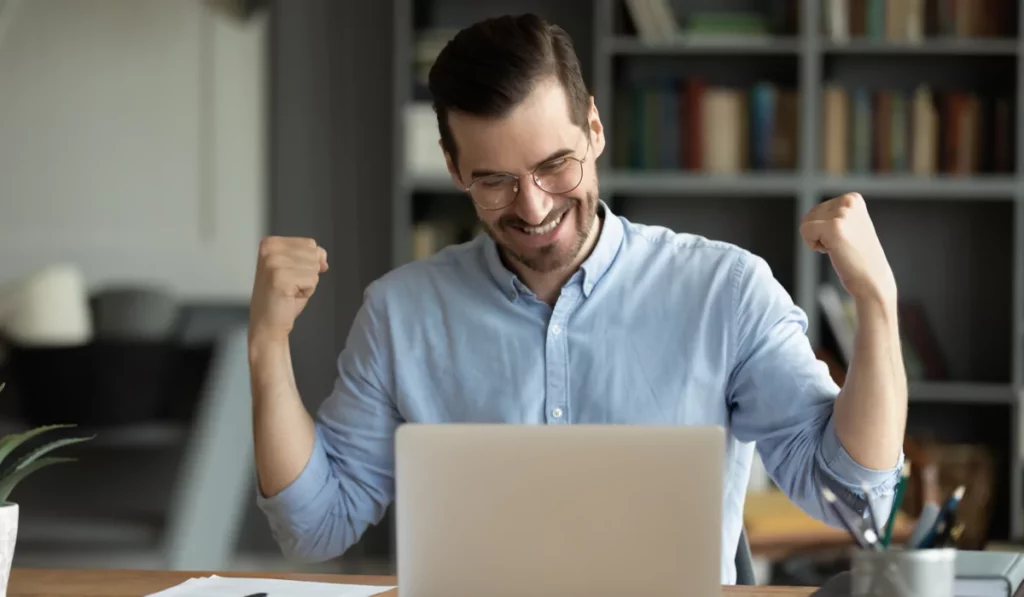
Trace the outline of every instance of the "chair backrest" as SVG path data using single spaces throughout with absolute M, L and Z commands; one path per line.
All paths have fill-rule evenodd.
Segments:
M 757 583 L 753 565 L 753 559 L 748 538 L 745 532 L 745 528 L 741 527 L 741 531 L 738 542 L 735 560 L 736 570 L 737 575 L 736 580 L 736 585 L 754 585 Z

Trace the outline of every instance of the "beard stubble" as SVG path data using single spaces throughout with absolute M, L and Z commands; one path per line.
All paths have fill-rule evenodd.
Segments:
M 511 229 L 527 225 L 515 215 L 510 215 L 500 218 L 495 225 L 484 223 L 485 230 L 498 246 L 500 251 L 517 262 L 537 273 L 550 273 L 565 268 L 574 262 L 587 239 L 596 220 L 597 202 L 595 193 L 590 192 L 582 199 L 575 197 L 566 197 L 566 202 L 559 206 L 558 215 L 572 210 L 575 218 L 576 236 L 570 249 L 564 254 L 558 254 L 560 247 L 555 243 L 540 248 L 528 254 L 518 251 L 508 243 L 504 242 L 494 228 Z M 544 224 L 560 216 L 555 215 L 546 219 Z

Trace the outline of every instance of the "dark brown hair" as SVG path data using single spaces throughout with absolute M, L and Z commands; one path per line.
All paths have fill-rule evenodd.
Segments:
M 449 111 L 458 111 L 482 117 L 501 117 L 509 112 L 529 95 L 538 79 L 555 76 L 566 92 L 570 120 L 586 132 L 590 93 L 586 86 L 571 38 L 562 28 L 547 22 L 534 13 L 486 19 L 460 31 L 450 40 L 439 54 L 429 72 L 429 86 L 437 119 L 442 146 L 457 162 L 457 151 L 448 120 Z

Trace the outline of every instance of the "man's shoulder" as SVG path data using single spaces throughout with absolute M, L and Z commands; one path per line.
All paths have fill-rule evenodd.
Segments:
M 421 305 L 433 299 L 440 299 L 443 295 L 458 291 L 480 275 L 485 274 L 481 242 L 479 237 L 469 241 L 444 247 L 433 254 L 413 260 L 397 266 L 375 279 L 368 285 L 364 293 L 364 299 L 369 303 L 382 306 L 399 302 L 404 306 Z
M 764 260 L 748 249 L 736 244 L 695 233 L 677 231 L 663 225 L 636 223 L 623 218 L 625 256 L 628 261 L 646 262 L 653 265 L 662 264 L 680 275 L 729 275 L 738 276 L 753 262 Z
M 736 244 L 695 234 L 675 231 L 663 226 L 638 224 L 627 224 L 626 236 L 635 247 L 630 251 L 639 257 L 636 263 L 646 263 L 656 276 L 672 281 L 666 283 L 658 282 L 660 288 L 668 284 L 682 295 L 692 297 L 694 288 L 703 289 L 707 303 L 720 302 L 726 304 L 738 317 L 738 325 L 750 325 L 761 319 L 774 319 L 792 316 L 801 321 L 805 315 L 797 307 L 789 291 L 778 278 L 767 260 L 753 251 Z
M 766 259 L 746 247 L 694 233 L 676 231 L 664 226 L 648 224 L 625 223 L 621 273 L 630 280 L 633 286 L 652 291 L 670 301 L 730 317 L 738 311 L 765 309 L 770 304 L 784 304 L 792 300 Z

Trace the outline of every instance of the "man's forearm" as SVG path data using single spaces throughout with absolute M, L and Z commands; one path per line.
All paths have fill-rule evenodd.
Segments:
M 250 340 L 249 353 L 253 406 L 254 449 L 259 487 L 262 494 L 269 497 L 278 493 L 289 485 L 300 475 L 312 453 L 315 435 L 314 421 L 302 402 L 295 380 L 289 345 L 285 338 L 281 341 Z
M 856 306 L 858 325 L 853 356 L 849 365 L 846 379 L 835 406 L 835 428 L 840 442 L 853 459 L 866 468 L 880 470 L 891 468 L 897 464 L 904 437 L 907 412 L 907 383 L 901 348 L 895 299 L 887 300 L 858 300 Z

